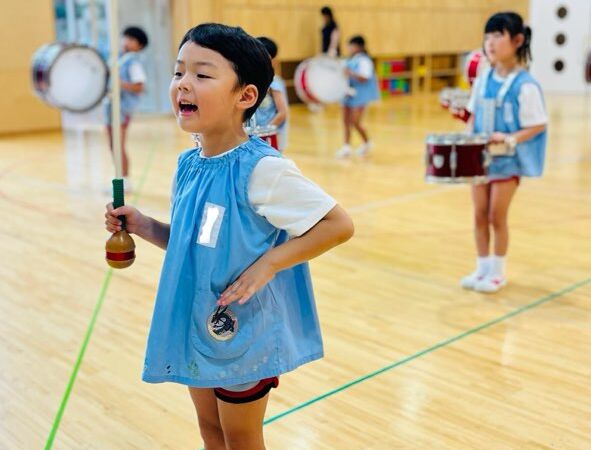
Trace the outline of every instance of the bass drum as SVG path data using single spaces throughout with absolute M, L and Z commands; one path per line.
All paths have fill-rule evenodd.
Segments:
M 78 44 L 52 43 L 42 47 L 34 54 L 31 67 L 32 73 L 32 82 L 35 93 L 46 103 L 53 107 L 72 112 L 80 113 L 90 110 L 99 104 L 107 93 L 109 77 L 108 67 L 101 55 L 94 49 L 88 46 Z
M 299 64 L 295 71 L 294 82 L 296 93 L 301 100 L 306 103 L 320 103 L 324 104 L 341 102 L 351 90 L 348 79 L 344 70 L 344 63 L 337 59 L 324 56 L 320 56 L 308 59 Z
M 479 74 L 484 72 L 490 65 L 487 59 L 482 50 L 476 50 L 468 54 L 465 64 L 464 69 L 464 77 L 471 87 Z

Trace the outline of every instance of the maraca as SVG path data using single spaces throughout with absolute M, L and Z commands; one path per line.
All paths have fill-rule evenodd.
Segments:
M 122 230 L 115 233 L 110 237 L 106 243 L 106 259 L 108 264 L 114 268 L 126 268 L 133 264 L 135 257 L 135 243 L 125 228 L 126 223 L 125 216 L 118 216 L 122 223 Z M 124 188 L 122 179 L 113 179 L 113 206 L 115 209 L 124 205 Z

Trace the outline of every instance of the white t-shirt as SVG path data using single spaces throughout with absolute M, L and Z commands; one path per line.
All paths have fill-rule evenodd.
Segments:
M 538 86 L 533 83 L 523 83 L 518 97 L 519 107 L 519 122 L 522 127 L 531 127 L 548 123 L 548 119 L 541 92 Z M 473 86 L 471 96 L 467 108 L 469 112 L 474 112 L 476 104 L 476 100 L 481 90 L 482 76 L 478 76 Z M 501 77 L 494 71 L 492 77 L 498 82 L 502 82 L 506 79 Z
M 303 235 L 315 225 L 331 210 L 337 205 L 336 201 L 316 184 L 302 174 L 293 161 L 283 158 L 269 156 L 261 158 L 253 170 L 249 183 L 248 192 L 249 199 L 256 213 L 264 217 L 275 227 L 286 231 L 291 238 Z M 236 150 L 232 150 L 211 158 L 217 158 Z M 174 196 L 176 175 L 173 184 L 173 194 Z

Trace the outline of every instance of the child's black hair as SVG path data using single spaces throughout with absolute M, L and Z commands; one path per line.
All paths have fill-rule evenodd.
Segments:
M 361 47 L 362 51 L 366 53 L 366 49 L 365 45 L 366 45 L 364 37 L 360 35 L 355 35 L 349 39 L 349 44 L 352 44 L 357 45 Z
M 143 48 L 147 47 L 149 41 L 147 35 L 142 28 L 135 26 L 130 26 L 125 29 L 122 34 L 127 37 L 135 39 L 141 46 Z
M 272 59 L 276 57 L 278 52 L 278 48 L 276 43 L 271 39 L 267 37 L 263 36 L 257 38 L 259 42 L 261 42 L 265 47 L 271 58 Z
M 238 86 L 255 85 L 258 91 L 258 97 L 255 104 L 244 112 L 244 120 L 249 120 L 263 100 L 273 78 L 274 74 L 270 56 L 263 44 L 239 27 L 231 27 L 226 25 L 214 23 L 205 23 L 197 26 L 187 31 L 179 46 L 179 50 L 186 43 L 190 41 L 202 47 L 210 49 L 220 54 L 230 62 L 238 79 Z
M 333 12 L 331 8 L 327 6 L 325 6 L 321 8 L 321 14 L 329 18 L 329 22 L 336 25 L 336 22 L 334 18 Z
M 523 44 L 517 49 L 517 57 L 520 62 L 527 64 L 532 59 L 530 46 L 532 33 L 530 27 L 524 24 L 522 17 L 518 14 L 514 12 L 501 12 L 495 14 L 489 18 L 485 26 L 484 34 L 489 33 L 499 32 L 503 33 L 507 31 L 512 39 L 519 34 L 523 34 L 524 38 Z

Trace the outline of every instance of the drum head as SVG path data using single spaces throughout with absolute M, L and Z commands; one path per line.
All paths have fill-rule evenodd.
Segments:
M 85 112 L 99 104 L 106 94 L 108 85 L 108 67 L 97 51 L 87 46 L 79 45 L 53 44 L 40 49 L 35 56 L 33 63 L 33 77 L 36 90 L 43 100 L 52 106 L 73 112 Z M 44 80 L 40 85 L 35 81 Z
M 343 63 L 339 60 L 327 57 L 316 57 L 302 62 L 296 71 L 295 85 L 296 83 L 296 92 L 304 102 L 308 102 L 334 103 L 342 101 L 345 97 L 349 89 L 349 83 L 343 69 Z

